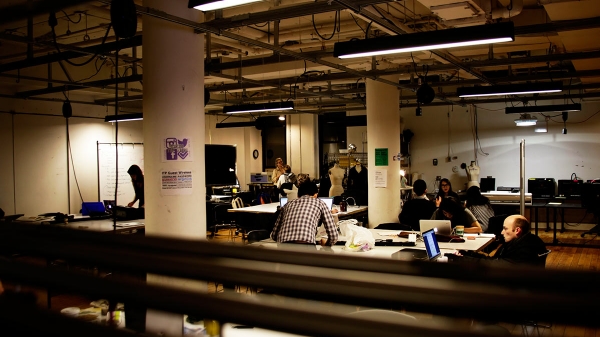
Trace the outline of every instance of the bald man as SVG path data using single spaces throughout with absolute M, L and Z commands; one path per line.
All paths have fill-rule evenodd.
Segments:
M 501 233 L 504 237 L 505 243 L 498 251 L 495 257 L 500 260 L 509 263 L 523 263 L 543 266 L 543 260 L 539 256 L 547 251 L 544 242 L 537 236 L 530 232 L 531 226 L 529 222 L 524 216 L 518 215 L 511 215 L 506 218 L 503 225 L 503 229 Z
M 484 256 L 473 252 L 461 252 L 458 257 L 453 258 L 449 256 L 450 260 L 469 263 L 475 261 L 497 265 L 507 265 L 524 264 L 541 267 L 545 267 L 545 261 L 542 257 L 547 251 L 544 242 L 537 236 L 530 232 L 531 226 L 528 220 L 524 217 L 520 215 L 511 215 L 506 218 L 503 225 L 503 229 L 501 233 L 504 237 L 505 243 L 501 246 L 493 257 L 482 257 Z

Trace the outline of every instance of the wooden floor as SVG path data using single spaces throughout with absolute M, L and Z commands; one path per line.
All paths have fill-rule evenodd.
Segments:
M 580 235 L 582 231 L 568 229 L 563 233 L 558 233 L 557 238 L 561 243 L 582 244 L 582 247 L 574 247 L 547 245 L 552 251 L 548 257 L 546 268 L 559 269 L 596 271 L 600 268 L 600 239 L 592 235 L 587 235 L 582 239 Z M 539 329 L 539 336 L 572 337 L 574 336 L 591 337 L 595 336 L 600 337 L 600 329 L 570 326 L 540 322 L 540 324 L 550 326 L 549 328 L 526 326 L 524 331 L 524 326 L 518 325 L 501 323 L 499 324 L 516 336 L 525 335 L 538 336 Z M 90 307 L 90 301 L 97 300 L 74 294 L 62 294 L 53 297 L 51 311 L 59 311 L 64 308 L 74 306 L 82 308 Z M 216 242 L 243 244 L 241 236 L 222 228 L 212 240 L 208 234 L 209 239 Z M 46 307 L 45 289 L 31 289 L 38 294 L 38 306 Z M 545 232 L 541 230 L 538 235 L 548 244 L 552 242 L 552 231 Z M 209 287 L 209 292 L 223 292 L 222 286 L 211 283 Z M 244 288 L 235 291 L 252 294 L 248 289 Z M 14 285 L 7 284 L 6 289 L 12 289 Z M 596 245 L 599 247 L 585 247 Z

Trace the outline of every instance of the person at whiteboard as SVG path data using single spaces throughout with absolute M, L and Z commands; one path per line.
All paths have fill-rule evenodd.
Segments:
M 144 194 L 144 177 L 142 171 L 140 167 L 136 165 L 131 165 L 127 172 L 130 175 L 133 186 L 135 193 L 135 197 L 133 201 L 128 204 L 128 207 L 133 207 L 134 203 L 139 200 L 138 208 L 144 208 L 145 203 Z

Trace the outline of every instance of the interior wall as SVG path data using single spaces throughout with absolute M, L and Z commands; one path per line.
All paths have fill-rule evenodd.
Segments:
M 467 181 L 466 172 L 460 168 L 461 162 L 467 164 L 476 159 L 481 170 L 480 177 L 493 176 L 496 180 L 496 186 L 519 186 L 519 146 L 521 139 L 525 139 L 526 166 L 525 164 L 526 178 L 535 177 L 562 179 L 569 179 L 573 173 L 586 180 L 600 176 L 600 138 L 596 137 L 600 130 L 600 103 L 584 103 L 582 112 L 571 112 L 567 121 L 567 134 L 561 134 L 563 126 L 561 113 L 549 113 L 552 117 L 549 123 L 548 133 L 535 133 L 533 127 L 516 127 L 514 121 L 519 115 L 504 113 L 505 104 L 493 104 L 485 105 L 477 109 L 477 129 L 480 143 L 476 146 L 474 140 L 474 130 L 471 126 L 476 110 L 468 107 L 423 107 L 423 117 L 416 117 L 412 108 L 400 110 L 404 121 L 403 129 L 410 129 L 415 134 L 410 143 L 411 164 L 410 173 L 418 172 L 427 183 L 429 190 L 433 191 L 436 175 L 449 178 L 455 191 L 465 189 Z M 544 117 L 539 114 L 532 114 L 538 117 L 538 124 L 543 123 Z M 446 159 L 449 155 L 458 158 L 450 163 Z M 433 159 L 438 159 L 438 166 L 433 166 Z

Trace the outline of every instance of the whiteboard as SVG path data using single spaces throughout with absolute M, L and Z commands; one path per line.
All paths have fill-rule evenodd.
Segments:
M 118 182 L 116 205 L 126 205 L 135 198 L 135 194 L 132 183 L 127 171 L 131 165 L 137 165 L 141 168 L 143 173 L 144 168 L 143 143 L 97 143 L 99 201 L 115 199 L 115 183 Z M 116 147 L 118 147 L 118 175 L 116 169 Z

